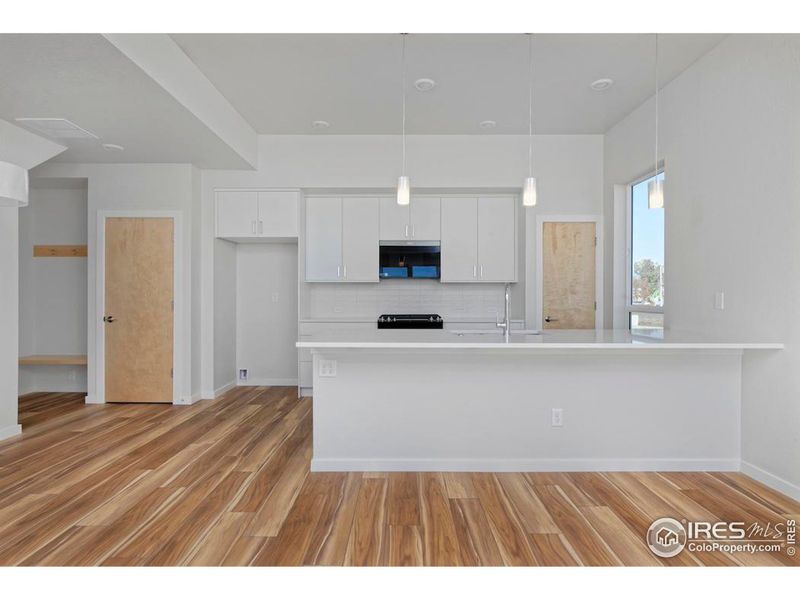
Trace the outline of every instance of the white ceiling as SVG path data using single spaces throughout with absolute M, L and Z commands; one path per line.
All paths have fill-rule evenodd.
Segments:
M 313 134 L 312 120 L 327 120 L 331 125 L 326 134 L 383 134 L 400 132 L 400 35 L 381 34 L 175 34 L 173 39 L 258 133 L 269 134 Z M 412 34 L 407 36 L 407 132 L 419 134 L 454 134 L 487 133 L 477 125 L 488 118 L 498 123 L 491 133 L 516 134 L 528 132 L 528 37 L 521 34 Z M 534 38 L 534 128 L 537 133 L 603 133 L 651 95 L 654 89 L 654 36 L 645 34 L 536 34 Z M 723 34 L 668 34 L 660 36 L 660 81 L 664 85 L 721 41 Z M 429 77 L 439 84 L 432 92 L 421 93 L 413 88 L 414 79 Z M 613 88 L 599 94 L 588 87 L 593 80 L 607 77 L 616 80 Z
M 14 119 L 21 117 L 63 117 L 99 136 L 101 140 L 77 139 L 59 141 L 69 148 L 52 160 L 62 162 L 127 162 L 186 163 L 216 168 L 243 168 L 248 166 L 246 162 L 142 70 L 100 35 L 45 34 L 0 34 L 0 118 L 19 125 Z M 101 147 L 102 142 L 123 145 L 124 152 L 108 152 Z

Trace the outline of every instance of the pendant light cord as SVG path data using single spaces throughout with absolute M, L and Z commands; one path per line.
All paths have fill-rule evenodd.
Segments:
M 406 39 L 407 33 L 402 33 L 401 38 L 402 42 L 401 47 L 401 81 L 402 103 L 402 168 L 401 175 L 406 175 L 406 91 L 405 87 L 406 65 L 405 55 L 406 45 Z
M 529 92 L 529 140 L 528 149 L 529 177 L 532 177 L 532 110 L 533 88 L 533 63 L 532 40 L 532 34 L 528 34 L 528 50 Z
M 654 176 L 657 182 L 658 170 L 659 126 L 659 38 L 658 33 L 655 33 L 655 116 L 655 139 Z

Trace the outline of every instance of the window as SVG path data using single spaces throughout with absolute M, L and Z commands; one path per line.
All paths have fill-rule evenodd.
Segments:
M 648 184 L 657 178 L 661 182 L 664 178 L 664 173 L 660 171 L 657 175 L 634 183 L 630 186 L 628 220 L 628 237 L 627 309 L 629 329 L 633 332 L 646 333 L 664 329 L 664 208 L 651 209 L 648 205 Z

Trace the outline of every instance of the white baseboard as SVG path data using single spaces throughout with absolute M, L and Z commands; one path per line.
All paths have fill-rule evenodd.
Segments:
M 299 390 L 299 396 L 302 397 L 312 397 L 313 395 L 313 388 L 311 387 L 300 387 Z
M 792 498 L 797 501 L 800 501 L 800 486 L 799 486 L 743 460 L 741 466 L 741 472 L 765 485 L 782 493 Z
M 22 428 L 20 424 L 16 424 L 0 428 L 0 440 L 4 440 L 22 434 Z
M 100 401 L 96 395 L 94 394 L 87 394 L 85 398 L 85 403 L 88 404 L 104 404 L 104 402 Z
M 177 400 L 173 401 L 173 405 L 179 405 L 186 406 L 191 405 L 200 400 L 200 395 L 201 394 L 197 393 L 190 396 L 180 396 Z
M 739 459 L 566 459 L 374 459 L 315 459 L 311 460 L 311 471 L 350 471 L 359 472 L 382 471 L 403 471 L 436 472 L 457 471 L 480 472 L 559 472 L 640 471 L 738 471 L 740 467 Z
M 217 398 L 228 391 L 236 387 L 236 381 L 230 381 L 215 390 L 206 390 L 202 391 L 200 395 L 200 399 L 205 400 L 212 400 Z
M 240 382 L 236 385 L 243 386 L 297 386 L 298 382 L 298 378 L 251 378 L 244 382 Z

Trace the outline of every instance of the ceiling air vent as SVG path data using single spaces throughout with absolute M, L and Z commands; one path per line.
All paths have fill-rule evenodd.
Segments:
M 70 121 L 63 118 L 16 118 L 15 121 L 37 132 L 54 139 L 99 139 L 98 136 L 82 128 Z

